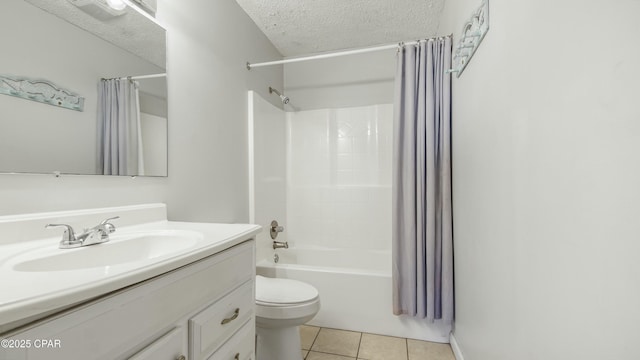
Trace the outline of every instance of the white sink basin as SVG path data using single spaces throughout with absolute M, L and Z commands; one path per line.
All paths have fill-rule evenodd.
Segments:
M 38 257 L 15 263 L 13 267 L 14 271 L 27 272 L 39 272 L 62 271 L 107 267 L 134 262 L 143 262 L 148 260 L 178 253 L 194 246 L 202 236 L 199 232 L 187 231 L 158 231 L 160 232 L 144 233 L 119 237 L 113 236 L 110 242 L 72 249 L 58 249 L 53 252 L 49 251 L 45 256 L 34 255 Z

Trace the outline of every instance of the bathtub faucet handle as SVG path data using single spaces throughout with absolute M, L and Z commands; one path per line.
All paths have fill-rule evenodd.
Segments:
M 284 227 L 279 225 L 277 221 L 275 220 L 273 220 L 270 225 L 270 235 L 272 239 L 276 239 L 279 233 L 284 231 Z

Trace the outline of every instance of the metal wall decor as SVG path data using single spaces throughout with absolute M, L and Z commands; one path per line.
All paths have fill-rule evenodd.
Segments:
M 0 74 L 0 94 L 4 94 L 55 106 L 82 112 L 84 108 L 84 98 L 69 90 L 61 88 L 55 84 L 49 81 L 40 79 L 32 79 L 24 77 L 9 76 Z
M 470 61 L 489 29 L 489 0 L 483 0 L 482 4 L 464 25 L 460 37 L 457 44 L 454 48 L 453 63 L 453 68 L 447 72 L 455 72 L 457 77 L 461 77 L 460 76 Z

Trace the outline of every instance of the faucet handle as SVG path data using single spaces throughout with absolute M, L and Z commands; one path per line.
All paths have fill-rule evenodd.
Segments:
M 111 220 L 115 220 L 121 218 L 118 216 L 114 216 L 116 217 L 109 218 L 102 221 L 99 225 L 103 225 L 106 232 L 110 234 L 111 233 L 115 232 L 116 228 L 112 223 L 110 223 Z
M 65 242 L 72 242 L 76 241 L 76 238 L 75 233 L 73 229 L 70 225 L 64 224 L 47 224 L 46 223 L 45 228 L 60 227 L 65 227 L 65 230 L 62 236 L 62 241 Z
M 99 224 L 101 225 L 105 225 L 109 223 L 109 221 L 118 219 L 121 217 L 117 216 L 114 216 L 116 217 L 112 217 L 104 220 Z
M 279 233 L 284 231 L 284 227 L 279 225 L 277 221 L 275 220 L 273 220 L 270 225 L 270 234 L 271 238 L 275 240 L 277 238 L 278 234 Z

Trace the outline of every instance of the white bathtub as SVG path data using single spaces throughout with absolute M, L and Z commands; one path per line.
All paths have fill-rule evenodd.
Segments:
M 295 279 L 309 283 L 316 287 L 320 293 L 321 309 L 317 316 L 309 323 L 311 325 L 393 336 L 448 343 L 449 339 L 450 326 L 405 316 L 395 316 L 392 312 L 391 256 L 389 251 L 312 248 L 291 248 L 276 250 L 280 260 L 276 265 L 272 259 L 260 261 L 257 265 L 257 273 L 264 276 Z

